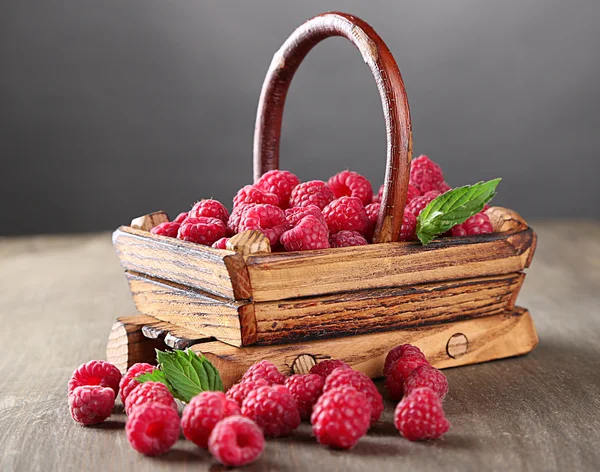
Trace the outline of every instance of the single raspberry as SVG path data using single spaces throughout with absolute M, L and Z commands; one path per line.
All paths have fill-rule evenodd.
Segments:
M 198 446 L 204 448 L 208 447 L 208 442 L 210 434 L 219 421 L 227 417 L 234 415 L 240 415 L 240 406 L 234 401 L 227 398 L 223 392 L 213 391 L 206 391 L 194 396 L 184 409 L 181 420 L 181 425 L 184 436 Z
M 134 408 L 126 423 L 126 432 L 127 438 L 131 446 L 140 453 L 150 456 L 154 456 L 162 454 L 168 451 L 176 442 L 179 437 L 180 431 L 180 420 L 177 410 L 159 403 L 149 402 Z
M 257 204 L 241 204 L 233 209 L 228 222 L 227 227 L 231 235 L 232 234 L 237 234 L 239 231 L 239 226 L 243 213 L 247 208 L 251 206 L 255 206 Z
M 247 185 L 240 189 L 237 193 L 233 200 L 233 205 L 234 209 L 239 206 L 253 203 L 260 204 L 264 204 L 279 205 L 279 197 L 272 193 L 267 192 L 253 185 Z
M 371 425 L 378 421 L 384 408 L 382 397 L 374 383 L 368 376 L 361 372 L 351 369 L 337 368 L 327 377 L 324 388 L 324 393 L 337 387 L 350 386 L 365 395 L 371 407 Z
M 368 241 L 371 241 L 373 236 L 378 217 L 380 208 L 380 202 L 373 202 L 365 207 L 365 213 L 366 211 L 368 221 L 367 228 L 365 235 Z
M 270 382 L 262 378 L 258 378 L 255 380 L 248 380 L 235 384 L 231 387 L 229 389 L 226 394 L 226 397 L 234 401 L 241 407 L 243 401 L 251 391 L 259 387 L 264 386 L 268 386 L 272 385 Z
M 219 239 L 226 236 L 227 229 L 223 221 L 217 218 L 205 217 L 188 217 L 180 226 L 177 236 L 181 240 L 193 242 L 198 244 L 210 246 Z
M 452 236 L 463 236 L 483 234 L 489 234 L 493 233 L 493 227 L 487 214 L 480 212 L 473 216 L 472 216 L 462 223 L 453 227 L 451 231 Z
M 250 230 L 259 230 L 268 238 L 272 247 L 278 246 L 280 237 L 288 228 L 288 223 L 283 210 L 277 206 L 269 204 L 257 204 L 255 205 L 246 207 L 242 214 L 238 228 L 239 232 Z
M 177 223 L 181 224 L 188 216 L 189 213 L 187 212 L 181 212 L 173 221 L 173 223 Z
M 283 385 L 263 386 L 252 390 L 244 400 L 241 409 L 243 415 L 255 421 L 264 432 L 265 436 L 272 437 L 279 437 L 288 435 L 299 426 L 301 420 L 296 401 L 288 389 Z
M 404 394 L 404 381 L 416 368 L 422 365 L 429 365 L 428 361 L 424 358 L 420 356 L 412 354 L 407 354 L 399 358 L 393 365 L 385 379 L 385 386 L 392 400 L 400 400 Z
M 68 397 L 70 412 L 73 419 L 77 422 L 86 425 L 99 424 L 109 417 L 112 412 L 115 401 L 115 391 L 111 388 L 98 385 L 89 385 L 87 386 L 77 386 L 69 393 Z
M 290 207 L 302 207 L 310 205 L 315 205 L 321 209 L 321 210 L 335 198 L 333 192 L 325 182 L 316 180 L 305 182 L 300 184 L 294 188 L 291 194 L 289 203 Z
M 254 381 L 261 379 L 267 381 L 270 385 L 277 384 L 285 384 L 285 376 L 278 370 L 276 366 L 269 361 L 263 360 L 252 365 L 244 374 L 240 382 Z
M 316 374 L 321 376 L 326 379 L 334 370 L 339 368 L 344 369 L 352 369 L 349 365 L 343 361 L 335 359 L 326 359 L 321 361 L 312 367 L 309 372 L 311 374 Z
M 180 227 L 180 223 L 174 222 L 163 222 L 152 228 L 150 231 L 153 234 L 174 238 L 176 238 L 178 231 Z
M 323 210 L 323 215 L 332 234 L 342 230 L 356 231 L 364 235 L 368 228 L 368 220 L 366 212 L 361 200 L 355 197 L 341 197 L 327 205 Z
M 413 370 L 404 381 L 404 394 L 406 395 L 417 388 L 426 387 L 430 388 L 443 400 L 448 392 L 449 389 L 447 377 L 439 370 L 428 365 L 421 365 Z
M 370 425 L 371 415 L 371 407 L 366 397 L 351 386 L 341 386 L 330 390 L 324 393 L 315 404 L 311 417 L 311 421 L 313 433 L 320 444 L 336 448 L 347 449 L 354 447 L 360 438 L 365 435 Z
M 437 394 L 431 388 L 416 388 L 402 400 L 396 407 L 394 417 L 394 425 L 405 438 L 412 441 L 432 439 L 435 439 L 440 437 L 449 430 L 450 425 L 448 421 L 445 417 L 441 401 Z
M 220 219 L 223 223 L 227 224 L 229 217 L 229 213 L 227 209 L 223 204 L 216 200 L 210 199 L 203 199 L 196 203 L 189 212 L 188 218 L 208 217 Z
M 383 372 L 384 376 L 388 375 L 394 363 L 401 357 L 407 355 L 415 355 L 421 357 L 425 359 L 425 356 L 421 350 L 416 346 L 409 344 L 403 344 L 393 348 L 393 349 L 389 351 L 385 359 L 384 364 Z
M 306 216 L 311 215 L 315 217 L 319 220 L 326 226 L 326 223 L 322 213 L 321 209 L 315 205 L 309 205 L 302 207 L 295 207 L 289 208 L 285 210 L 285 215 L 291 227 L 295 226 Z
M 139 407 L 139 405 L 149 402 L 156 402 L 173 408 L 177 411 L 177 405 L 172 394 L 166 386 L 162 383 L 149 381 L 142 383 L 129 394 L 125 403 L 125 410 L 127 415 L 130 415 L 133 409 Z
M 416 232 L 417 220 L 415 216 L 409 211 L 405 210 L 403 214 L 403 219 L 399 241 L 412 241 L 416 239 Z
M 329 238 L 329 231 L 326 224 L 320 219 L 311 215 L 307 215 L 303 219 L 291 229 L 285 232 L 281 236 L 281 243 L 287 251 L 298 251 L 322 249 L 326 249 L 330 247 Z
M 344 230 L 336 233 L 330 236 L 330 247 L 335 248 L 356 246 L 367 245 L 368 243 L 364 236 L 359 233 L 355 231 L 350 231 Z
M 329 179 L 328 184 L 334 194 L 335 198 L 339 198 L 345 196 L 350 196 L 359 198 L 362 202 L 364 206 L 372 202 L 373 193 L 371 184 L 364 176 L 352 171 L 346 170 L 337 174 Z
M 136 380 L 136 377 L 148 372 L 151 372 L 156 369 L 156 367 L 146 363 L 136 363 L 131 366 L 126 373 L 122 378 L 119 385 L 121 402 L 125 405 L 128 395 L 136 388 L 142 384 Z
M 230 416 L 217 423 L 210 436 L 208 446 L 210 452 L 221 464 L 231 467 L 240 467 L 251 463 L 257 460 L 263 452 L 265 447 L 265 441 L 263 433 L 255 422 L 243 416 Z
M 213 243 L 211 247 L 218 249 L 225 249 L 227 248 L 226 245 L 230 238 L 224 237 Z
M 279 206 L 284 209 L 288 208 L 290 196 L 293 189 L 300 184 L 300 181 L 296 175 L 288 171 L 280 170 L 273 170 L 265 173 L 256 181 L 255 186 L 263 191 L 277 195 L 279 199 Z
M 83 386 L 90 386 L 97 385 L 111 388 L 114 392 L 116 397 L 119 391 L 119 384 L 121 380 L 121 374 L 117 367 L 110 363 L 102 360 L 93 360 L 79 366 L 73 373 L 68 383 L 68 392 L 71 393 L 76 387 Z
M 406 205 L 405 209 L 405 213 L 408 212 L 412 213 L 416 217 L 418 217 L 425 207 L 439 195 L 435 192 L 431 192 L 421 196 L 414 198 L 411 202 Z
M 428 156 L 422 155 L 411 161 L 410 178 L 410 183 L 419 190 L 422 195 L 431 190 L 439 190 L 444 181 L 444 177 L 441 168 L 427 157 Z
M 322 394 L 325 381 L 325 378 L 316 374 L 305 374 L 303 375 L 295 374 L 286 379 L 285 385 L 288 389 L 296 401 L 299 412 L 302 419 L 310 419 L 314 404 Z

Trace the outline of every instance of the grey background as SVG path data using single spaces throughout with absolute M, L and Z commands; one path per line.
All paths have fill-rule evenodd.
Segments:
M 252 140 L 256 105 L 264 74 L 274 52 L 297 25 L 321 11 L 340 10 L 356 14 L 372 24 L 394 53 L 405 80 L 412 111 L 415 155 L 425 153 L 441 164 L 451 186 L 503 176 L 496 203 L 515 208 L 527 218 L 566 217 L 599 217 L 600 131 L 600 1 L 516 0 L 505 1 L 459 0 L 374 2 L 344 1 L 251 1 L 82 0 L 2 1 L 0 14 L 0 234 L 90 231 L 111 229 L 140 214 L 163 208 L 174 215 L 202 197 L 214 197 L 229 204 L 236 190 L 251 180 Z M 346 41 L 336 37 L 319 45 L 300 68 L 289 94 L 283 126 L 282 165 L 305 179 L 325 179 L 345 167 L 364 173 L 378 188 L 384 173 L 385 147 L 383 120 L 376 87 L 358 52 Z

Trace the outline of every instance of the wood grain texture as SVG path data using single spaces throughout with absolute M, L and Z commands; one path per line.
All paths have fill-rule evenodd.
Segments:
M 135 218 L 131 222 L 130 227 L 136 229 L 144 231 L 149 231 L 156 226 L 164 222 L 169 221 L 168 215 L 163 211 L 158 211 L 152 213 Z
M 226 245 L 228 250 L 236 252 L 243 256 L 247 256 L 257 254 L 271 254 L 271 247 L 269 239 L 260 231 L 256 230 L 252 230 L 250 231 L 244 231 L 233 236 L 227 241 Z
M 119 368 L 120 372 L 125 372 L 131 365 L 143 359 L 155 359 L 155 349 L 163 348 L 164 344 L 160 339 L 149 339 L 142 331 L 142 326 L 157 322 L 155 318 L 145 315 L 139 315 L 135 316 L 123 317 L 117 319 L 114 323 L 109 336 L 106 351 L 106 356 L 107 360 Z

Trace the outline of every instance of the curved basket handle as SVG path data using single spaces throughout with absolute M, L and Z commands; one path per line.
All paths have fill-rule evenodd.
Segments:
M 292 79 L 299 65 L 311 49 L 322 40 L 331 36 L 344 36 L 357 47 L 375 78 L 381 99 L 385 119 L 387 143 L 387 164 L 385 176 L 385 185 L 380 212 L 373 239 L 375 243 L 398 241 L 401 228 L 409 177 L 409 164 L 412 154 L 412 134 L 409 107 L 402 77 L 393 56 L 379 35 L 363 20 L 345 13 L 331 12 L 314 17 L 295 30 L 274 56 L 264 81 L 259 102 L 254 135 L 254 180 L 258 179 L 264 172 L 279 168 L 279 145 L 284 102 Z

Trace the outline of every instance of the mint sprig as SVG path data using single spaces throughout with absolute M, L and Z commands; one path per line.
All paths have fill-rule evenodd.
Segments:
M 501 179 L 499 178 L 486 182 L 482 182 L 453 189 L 439 196 L 427 205 L 417 218 L 416 236 L 425 245 L 432 241 L 436 236 L 449 230 L 454 226 L 463 222 L 483 209 L 484 205 L 496 195 L 495 190 Z

